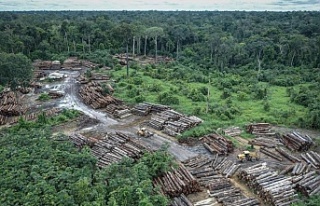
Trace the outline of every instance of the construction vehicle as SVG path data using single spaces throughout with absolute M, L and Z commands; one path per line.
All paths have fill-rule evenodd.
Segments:
M 258 160 L 259 160 L 259 156 L 258 152 L 243 151 L 243 153 L 242 154 L 238 154 L 237 157 L 239 161 L 243 162 L 244 160 L 248 161 L 252 161 L 253 159 Z
M 153 136 L 154 134 L 146 130 L 146 128 L 142 127 L 143 128 L 139 128 L 138 132 L 137 130 L 137 134 L 139 137 L 143 137 L 147 138 Z

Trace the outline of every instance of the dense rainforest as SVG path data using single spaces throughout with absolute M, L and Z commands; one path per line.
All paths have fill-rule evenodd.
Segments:
M 174 58 L 174 62 L 143 67 L 132 62 L 130 66 L 133 71 L 133 79 L 120 78 L 125 75 L 120 72 L 113 74 L 118 80 L 118 96 L 132 103 L 147 101 L 177 105 L 187 113 L 199 115 L 206 119 L 214 119 L 213 124 L 218 127 L 227 124 L 243 124 L 249 121 L 266 121 L 277 124 L 296 125 L 303 127 L 320 128 L 319 84 L 320 80 L 320 12 L 303 11 L 295 12 L 195 11 L 65 11 L 57 12 L 36 11 L 32 12 L 0 12 L 0 46 L 2 68 L 11 67 L 12 62 L 6 53 L 21 53 L 32 60 L 39 59 L 63 60 L 69 56 L 76 56 L 89 59 L 116 69 L 121 70 L 121 66 L 113 60 L 111 55 L 128 51 L 130 55 L 161 56 Z M 1 85 L 9 82 L 8 76 L 13 69 L 1 69 Z M 196 132 L 187 134 L 197 136 Z
M 201 125 L 184 133 L 181 137 L 199 137 L 217 128 L 229 125 L 244 125 L 250 122 L 262 121 L 281 125 L 320 129 L 320 13 L 308 11 L 291 12 L 198 11 L 34 11 L 30 12 L 0 12 L 0 92 L 6 85 L 14 89 L 21 84 L 27 84 L 32 77 L 31 62 L 37 59 L 62 61 L 71 56 L 88 59 L 101 65 L 91 72 L 106 73 L 114 79 L 115 96 L 121 98 L 129 105 L 147 101 L 169 105 L 184 113 L 201 117 L 205 121 Z M 0 132 L 0 156 L 3 161 L 0 170 L 1 176 L 0 203 L 6 205 L 167 205 L 169 200 L 156 189 L 152 188 L 152 178 L 171 167 L 173 163 L 171 158 L 164 150 L 152 154 L 148 153 L 137 161 L 129 159 L 102 170 L 95 168 L 96 161 L 86 149 L 79 151 L 72 146 L 64 135 L 55 135 L 46 127 L 54 123 L 43 122 L 31 123 L 22 121 L 16 126 Z M 126 51 L 132 59 L 138 55 L 143 61 L 130 61 L 128 74 L 125 67 L 111 56 Z M 100 68 L 104 66 L 112 67 L 110 72 Z M 163 62 L 164 56 L 173 61 Z M 147 62 L 148 57 L 154 57 L 154 61 Z M 67 115 L 59 119 L 73 119 Z

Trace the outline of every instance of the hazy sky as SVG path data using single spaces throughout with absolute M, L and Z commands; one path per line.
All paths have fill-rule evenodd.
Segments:
M 300 10 L 315 10 L 320 11 L 320 0 L 0 0 L 0 10 L 4 11 L 21 10 L 256 10 L 260 11 L 269 10 L 275 11 Z

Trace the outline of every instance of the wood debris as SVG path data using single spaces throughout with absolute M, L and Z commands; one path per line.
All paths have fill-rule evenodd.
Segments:
M 122 101 L 111 96 L 106 94 L 107 95 L 103 95 L 103 90 L 99 82 L 91 82 L 82 86 L 81 87 L 79 93 L 80 96 L 86 104 L 91 106 L 92 108 L 96 109 L 100 108 L 104 108 L 108 105 L 110 104 L 114 104 L 119 105 L 117 104 L 122 104 Z
M 305 151 L 309 150 L 312 145 L 313 145 L 313 141 L 311 137 L 307 135 L 301 135 L 301 134 L 297 132 L 294 132 L 283 135 L 282 134 L 281 140 L 285 146 L 291 150 L 300 151 Z
M 17 99 L 17 95 L 12 91 L 8 91 L 10 92 L 2 92 L 0 95 L 0 115 L 7 116 L 18 116 L 23 114 L 26 113 L 27 109 L 20 104 L 22 100 L 22 97 L 18 97 Z
M 161 176 L 154 179 L 153 183 L 155 187 L 160 186 L 164 194 L 168 195 L 171 197 L 177 197 L 181 195 L 182 193 L 187 195 L 196 192 L 201 192 L 200 185 L 194 176 L 181 164 L 179 164 L 178 168 L 171 171 L 165 173 Z
M 49 91 L 48 94 L 50 97 L 50 98 L 55 99 L 60 98 L 64 96 L 64 93 L 56 91 Z
M 257 193 L 263 201 L 269 204 L 274 205 L 291 205 L 292 203 L 297 201 L 297 196 L 296 192 L 293 188 L 294 186 L 292 182 L 293 178 L 278 174 L 278 173 L 268 167 L 267 167 L 266 163 L 262 163 L 249 167 L 245 169 L 241 169 L 238 174 L 238 178 L 248 185 L 251 189 Z
M 234 147 L 231 141 L 221 135 L 220 135 L 216 133 L 211 133 L 213 134 L 210 134 L 200 138 L 199 141 L 200 139 L 203 143 L 204 147 L 212 153 L 214 154 L 225 155 L 229 154 L 229 153 L 233 152 L 234 148 Z
M 208 187 L 209 191 L 209 196 L 212 197 L 216 198 L 216 200 L 224 206 L 237 206 L 241 205 L 246 206 L 251 206 L 260 205 L 258 200 L 254 198 L 248 198 L 243 195 L 240 189 L 235 187 L 228 178 L 221 178 L 221 179 L 217 179 L 212 182 L 211 183 Z

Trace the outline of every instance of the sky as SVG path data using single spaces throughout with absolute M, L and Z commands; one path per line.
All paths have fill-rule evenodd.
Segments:
M 320 11 L 320 0 L 0 0 L 0 11 L 12 11 L 41 10 L 210 10 L 227 10 L 232 11 L 236 10 L 259 11 L 286 11 L 313 10 Z

